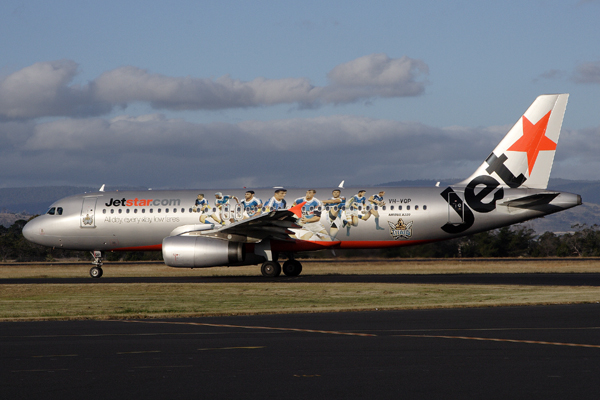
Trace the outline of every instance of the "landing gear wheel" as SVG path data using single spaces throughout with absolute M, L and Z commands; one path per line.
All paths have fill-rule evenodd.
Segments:
M 103 271 L 101 267 L 99 267 L 95 266 L 90 269 L 90 276 L 93 278 L 99 278 L 103 275 Z
M 301 273 L 302 269 L 302 265 L 299 261 L 295 260 L 287 260 L 283 265 L 282 270 L 283 268 L 283 273 L 287 276 L 293 277 L 297 276 Z
M 263 276 L 268 277 L 278 277 L 281 273 L 281 266 L 278 262 L 274 261 L 268 261 L 264 263 L 263 263 L 261 267 L 261 272 Z

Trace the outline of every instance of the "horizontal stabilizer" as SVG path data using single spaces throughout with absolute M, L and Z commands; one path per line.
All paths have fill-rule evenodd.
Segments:
M 532 209 L 544 205 L 546 205 L 553 201 L 560 193 L 555 192 L 551 193 L 541 193 L 528 196 L 517 199 L 507 201 L 503 203 L 500 203 L 500 205 L 511 207 L 521 208 L 526 209 Z

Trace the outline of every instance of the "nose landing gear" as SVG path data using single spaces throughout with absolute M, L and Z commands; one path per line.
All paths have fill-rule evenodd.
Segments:
M 91 253 L 95 260 L 91 263 L 94 265 L 90 270 L 90 276 L 93 278 L 99 278 L 103 275 L 102 264 L 103 253 L 100 251 L 93 251 Z

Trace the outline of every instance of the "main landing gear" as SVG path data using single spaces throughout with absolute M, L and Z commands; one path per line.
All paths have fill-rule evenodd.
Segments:
M 294 259 L 289 259 L 283 263 L 283 268 L 278 261 L 267 261 L 262 264 L 261 268 L 261 272 L 263 276 L 271 278 L 277 277 L 283 272 L 286 276 L 293 277 L 300 275 L 302 268 L 302 264 L 298 261 Z
M 90 270 L 90 276 L 93 278 L 99 278 L 103 275 L 102 264 L 103 253 L 100 251 L 93 251 L 91 253 L 95 260 L 91 263 L 94 265 Z

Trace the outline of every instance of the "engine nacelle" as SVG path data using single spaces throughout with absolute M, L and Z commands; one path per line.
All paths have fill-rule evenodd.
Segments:
M 224 266 L 234 264 L 240 264 L 244 262 L 245 258 L 245 252 L 243 243 L 222 240 L 197 236 L 170 236 L 163 239 L 162 248 L 163 256 L 165 264 L 172 267 L 182 267 L 186 268 Z

